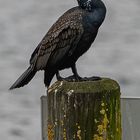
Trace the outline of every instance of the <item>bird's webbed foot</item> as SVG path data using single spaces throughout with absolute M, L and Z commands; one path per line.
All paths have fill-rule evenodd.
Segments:
M 76 81 L 94 81 L 101 80 L 101 78 L 97 76 L 87 77 L 80 77 L 77 72 L 76 66 L 75 63 L 72 67 L 72 71 L 74 74 L 74 78 L 75 76 Z
M 65 78 L 60 76 L 59 72 L 57 72 L 56 75 L 58 81 L 62 81 L 75 82 L 89 81 L 94 81 L 101 80 L 101 78 L 97 76 L 87 77 L 81 77 L 78 75 L 73 75 L 66 77 Z
M 77 82 L 90 81 L 94 81 L 101 80 L 101 78 L 97 76 L 87 77 L 80 77 L 79 75 L 77 76 L 74 75 L 64 78 L 63 79 L 70 82 Z
M 61 77 L 59 71 L 56 73 L 56 77 L 58 81 L 65 81 L 72 82 L 77 81 L 81 81 L 82 78 L 79 76 L 72 75 L 64 78 L 65 77 Z
M 82 78 L 80 76 L 76 77 L 75 75 L 70 75 L 72 76 L 69 76 L 63 79 L 70 82 L 77 82 L 81 81 Z
M 101 80 L 101 77 L 95 76 L 91 76 L 93 77 L 84 77 L 80 80 L 85 81 L 94 81 Z

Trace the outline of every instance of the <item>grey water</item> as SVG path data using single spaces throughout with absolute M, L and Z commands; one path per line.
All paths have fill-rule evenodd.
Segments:
M 29 140 L 33 139 L 36 140 L 41 139 L 40 112 L 40 98 L 45 92 L 45 88 L 43 82 L 43 73 L 39 72 L 31 82 L 25 87 L 12 91 L 8 91 L 9 87 L 28 66 L 30 55 L 51 26 L 63 12 L 70 8 L 77 5 L 76 0 L 71 0 L 67 1 L 63 0 L 26 0 L 22 1 L 16 0 L 0 0 L 0 96 L 0 135 L 1 139 L 12 140 Z M 80 75 L 85 76 L 89 76 L 98 75 L 104 77 L 108 77 L 118 81 L 121 87 L 122 97 L 132 98 L 133 97 L 137 98 L 140 97 L 140 49 L 139 45 L 140 39 L 140 0 L 116 0 L 118 1 L 103 0 L 105 2 L 107 9 L 107 15 L 105 20 L 94 43 L 88 52 L 78 60 L 77 65 Z M 70 70 L 63 71 L 63 75 L 67 75 L 71 74 Z M 134 106 L 139 109 L 138 105 Z M 55 77 L 53 81 L 55 81 Z

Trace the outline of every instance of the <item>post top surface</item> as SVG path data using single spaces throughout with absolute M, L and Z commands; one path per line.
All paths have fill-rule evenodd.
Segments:
M 108 91 L 112 91 L 112 90 L 116 91 L 116 90 L 120 91 L 120 87 L 118 83 L 114 80 L 107 78 L 102 78 L 102 80 L 94 81 L 89 81 L 75 82 L 59 81 L 55 82 L 52 86 L 48 88 L 48 92 L 56 92 L 60 90 L 63 90 L 63 92 L 68 93 L 70 90 L 70 92 L 79 93 L 98 93 Z

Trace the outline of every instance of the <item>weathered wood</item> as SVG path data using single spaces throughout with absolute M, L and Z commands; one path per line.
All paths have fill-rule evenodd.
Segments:
M 47 106 L 43 106 L 43 110 L 49 112 L 41 119 L 45 120 L 41 122 L 43 123 L 43 140 L 100 140 L 121 140 L 121 124 L 120 101 L 120 89 L 118 84 L 114 80 L 108 79 L 103 79 L 99 81 L 72 82 L 57 82 L 48 89 L 47 98 L 43 97 L 44 99 L 44 103 L 47 102 Z

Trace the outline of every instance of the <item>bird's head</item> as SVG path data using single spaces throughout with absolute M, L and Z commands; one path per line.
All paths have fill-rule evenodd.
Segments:
M 93 7 L 95 2 L 98 0 L 77 0 L 79 5 L 82 9 L 86 9 L 90 11 Z

